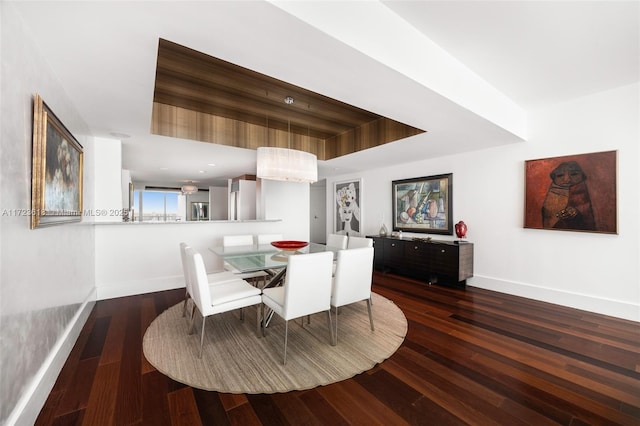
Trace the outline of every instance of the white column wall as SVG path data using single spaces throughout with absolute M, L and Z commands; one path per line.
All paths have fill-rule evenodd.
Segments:
M 122 192 L 122 144 L 120 140 L 104 138 L 95 138 L 95 160 L 93 164 L 85 163 L 95 170 L 95 209 L 85 209 L 85 219 L 89 221 L 102 222 L 122 222 L 123 195 Z
M 209 187 L 209 210 L 210 220 L 224 220 L 228 219 L 228 187 Z
M 29 211 L 31 204 L 33 94 L 38 92 L 50 108 L 84 147 L 83 199 L 85 208 L 94 208 L 93 144 L 80 114 L 70 102 L 31 35 L 23 26 L 21 18 L 10 2 L 0 2 L 1 77 L 0 152 L 0 202 L 3 213 L 0 217 L 0 424 L 33 424 L 95 301 L 94 284 L 94 227 L 81 224 L 67 224 L 31 230 Z
M 368 171 L 363 173 L 339 176 L 327 181 L 327 188 L 332 188 L 334 181 L 363 177 L 362 204 L 365 234 L 378 234 L 383 213 L 388 229 L 392 228 L 391 180 L 453 173 L 453 221 L 465 220 L 469 228 L 468 240 L 474 243 L 474 277 L 466 282 L 470 285 L 633 320 L 640 321 L 640 228 L 639 122 L 639 84 L 634 84 L 531 112 L 529 120 L 530 138 L 528 142 Z M 618 235 L 546 230 L 524 229 L 524 164 L 526 160 L 618 149 Z M 334 204 L 332 191 L 327 191 L 327 228 L 331 230 Z M 438 142 L 438 134 L 427 133 L 425 144 Z M 433 235 L 434 239 L 454 239 L 446 236 Z M 427 234 L 414 234 L 423 237 Z

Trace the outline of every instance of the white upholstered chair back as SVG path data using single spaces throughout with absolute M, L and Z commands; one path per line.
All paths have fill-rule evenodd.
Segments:
M 263 309 L 263 319 L 264 317 L 264 306 L 268 307 L 285 320 L 283 364 L 286 364 L 287 354 L 288 328 L 289 320 L 311 315 L 320 312 L 326 311 L 330 338 L 330 343 L 334 344 L 333 329 L 331 319 L 330 304 L 332 276 L 333 254 L 329 251 L 315 253 L 294 255 L 289 256 L 284 287 L 265 288 L 262 295 Z M 266 330 L 263 326 L 263 335 Z
M 312 254 L 294 255 L 289 257 L 284 287 L 285 291 L 284 308 L 283 312 L 285 321 L 314 313 L 330 310 L 330 304 L 333 256 L 331 252 L 321 252 Z
M 366 300 L 371 330 L 374 331 L 373 317 L 371 303 L 371 291 L 373 268 L 373 263 L 374 251 L 373 247 L 364 247 L 338 251 L 337 265 L 333 282 L 331 301 L 331 306 L 335 307 L 336 313 L 334 322 L 335 328 L 333 333 L 334 339 L 334 343 L 337 344 L 338 336 L 338 307 L 339 307 Z
M 182 241 L 179 245 L 180 249 L 181 261 L 186 290 L 189 295 L 192 293 L 191 288 L 191 282 L 186 250 L 188 247 L 188 245 Z
M 192 287 L 193 291 L 192 297 L 195 304 L 202 315 L 202 322 L 199 358 L 202 355 L 206 318 L 216 314 L 239 309 L 243 319 L 243 308 L 248 306 L 261 304 L 261 291 L 239 278 L 224 282 L 214 286 L 210 286 L 202 256 L 188 246 L 185 251 L 187 256 L 190 275 L 193 279 Z M 256 315 L 256 332 L 259 333 L 260 326 L 259 315 Z M 190 332 L 193 328 L 195 316 L 192 316 Z
M 337 255 L 337 263 L 331 299 L 331 305 L 337 307 L 369 299 L 371 295 L 374 250 L 371 246 L 362 248 L 343 250 L 339 251 Z
M 253 235 L 228 235 L 223 237 L 223 247 L 241 246 L 246 245 L 250 245 L 254 244 L 254 239 Z
M 189 261 L 187 258 L 186 250 L 188 247 L 187 243 L 181 242 L 179 245 L 180 249 L 181 261 L 183 271 L 183 275 L 185 284 L 185 297 L 183 307 L 183 318 L 186 314 L 187 305 L 190 298 L 192 299 L 193 290 L 192 289 L 192 280 L 190 274 L 190 270 Z
M 189 247 L 188 246 L 185 250 L 188 261 L 189 276 L 193 278 L 192 285 L 192 291 L 191 295 L 198 309 L 204 317 L 212 314 L 212 306 L 210 302 L 211 298 L 209 285 L 206 272 L 201 254 Z
M 366 247 L 373 247 L 373 239 L 364 237 L 361 237 L 349 236 L 347 245 L 347 249 L 359 248 Z
M 328 234 L 326 242 L 326 246 L 329 247 L 334 248 L 339 250 L 347 248 L 347 244 L 348 238 L 346 235 L 332 234 Z

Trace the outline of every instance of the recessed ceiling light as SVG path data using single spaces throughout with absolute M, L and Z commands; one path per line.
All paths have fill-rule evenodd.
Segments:
M 207 172 L 203 170 L 200 170 L 197 172 L 202 174 Z
M 213 167 L 217 166 L 216 165 L 215 163 L 209 163 L 206 165 Z
M 124 139 L 130 138 L 130 135 L 120 132 L 110 132 L 109 135 L 115 137 L 115 138 Z

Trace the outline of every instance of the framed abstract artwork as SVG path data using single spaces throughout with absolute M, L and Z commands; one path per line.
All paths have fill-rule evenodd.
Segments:
M 617 234 L 617 151 L 600 152 L 548 158 L 525 161 L 525 211 L 524 228 L 593 232 Z
M 362 202 L 361 198 L 362 194 L 362 179 L 353 179 L 334 183 L 334 198 L 335 202 L 334 227 L 333 233 L 344 235 L 362 236 L 362 210 L 361 208 Z
M 43 101 L 41 97 L 36 94 L 34 100 L 33 142 L 32 165 L 32 197 L 31 228 L 80 221 L 82 216 L 83 172 L 83 148 L 79 143 Z
M 452 211 L 452 173 L 401 180 L 392 181 L 393 230 L 411 232 L 453 235 Z

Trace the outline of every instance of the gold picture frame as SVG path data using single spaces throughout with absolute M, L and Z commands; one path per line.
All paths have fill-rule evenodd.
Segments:
M 31 229 L 40 227 L 81 221 L 82 217 L 83 191 L 83 147 L 55 115 L 38 94 L 34 94 L 34 101 L 33 142 L 32 165 L 32 196 Z

